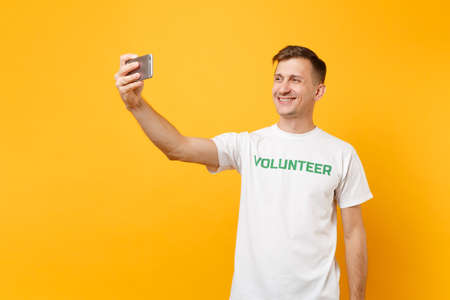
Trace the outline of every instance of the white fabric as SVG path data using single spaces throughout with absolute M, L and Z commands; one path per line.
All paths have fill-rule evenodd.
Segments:
M 348 143 L 329 134 L 316 126 L 313 130 L 302 134 L 290 133 L 282 130 L 276 124 L 251 132 L 230 132 L 221 134 L 212 138 L 218 148 L 219 168 L 215 171 L 208 168 L 209 173 L 215 174 L 228 169 L 235 169 L 241 174 L 241 194 L 235 255 L 235 261 L 230 300 L 339 300 L 339 291 L 340 269 L 335 257 L 337 231 L 335 197 L 339 207 L 343 208 L 360 204 L 373 198 L 360 160 L 354 148 Z

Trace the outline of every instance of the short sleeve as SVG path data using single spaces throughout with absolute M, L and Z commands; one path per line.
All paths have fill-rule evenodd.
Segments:
M 335 191 L 335 197 L 340 208 L 344 208 L 357 205 L 367 201 L 373 197 L 365 174 L 364 169 L 359 157 L 356 152 L 356 151 L 352 146 L 352 150 L 350 156 L 344 164 L 344 168 L 342 177 Z
M 239 133 L 233 132 L 229 132 L 227 133 L 223 133 L 212 138 L 213 141 L 216 145 L 218 153 L 219 164 L 219 168 L 217 170 L 213 171 L 207 167 L 208 173 L 215 174 L 220 172 L 224 170 L 235 169 L 240 173 L 241 167 L 242 155 L 242 151 L 245 137 L 248 132 L 243 132 Z

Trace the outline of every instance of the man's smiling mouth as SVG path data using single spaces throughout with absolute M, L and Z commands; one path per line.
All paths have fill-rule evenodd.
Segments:
M 289 103 L 296 99 L 296 97 L 291 97 L 293 96 L 288 97 L 284 96 L 278 96 L 277 98 L 280 103 Z

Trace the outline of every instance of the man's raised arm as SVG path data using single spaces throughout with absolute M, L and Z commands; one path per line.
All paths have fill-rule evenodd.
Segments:
M 151 141 L 171 160 L 177 160 L 198 163 L 206 165 L 209 169 L 213 170 L 217 169 L 219 165 L 217 149 L 215 143 L 210 139 L 194 137 L 185 137 L 167 120 L 152 108 L 141 96 L 144 84 L 143 80 L 137 81 L 140 75 L 136 73 L 132 75 L 126 75 L 131 71 L 139 67 L 139 63 L 137 62 L 126 64 L 127 60 L 138 56 L 134 54 L 125 54 L 120 57 L 120 69 L 115 75 L 116 85 L 121 97 L 125 104 L 127 109 L 131 112 Z

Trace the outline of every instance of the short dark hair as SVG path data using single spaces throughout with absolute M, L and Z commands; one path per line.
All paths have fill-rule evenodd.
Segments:
M 299 46 L 293 46 L 289 45 L 279 51 L 272 59 L 272 63 L 278 62 L 292 58 L 296 58 L 299 57 L 303 58 L 308 59 L 311 63 L 320 83 L 324 83 L 325 79 L 326 71 L 326 66 L 325 62 L 318 57 L 313 51 L 305 47 Z

